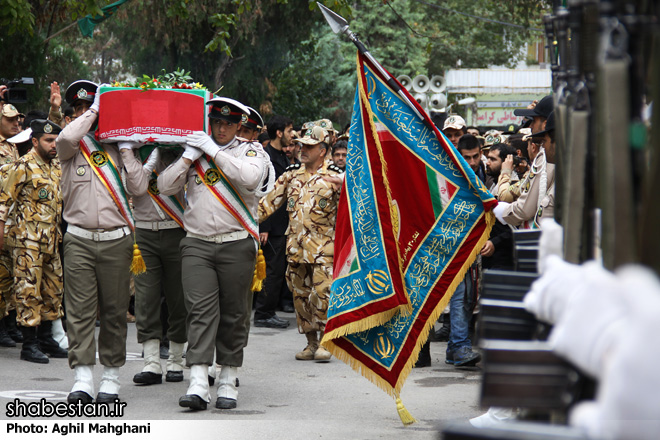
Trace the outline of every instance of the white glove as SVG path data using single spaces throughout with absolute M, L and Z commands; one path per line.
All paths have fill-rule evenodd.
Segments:
M 565 311 L 571 297 L 576 291 L 584 279 L 583 270 L 580 266 L 568 263 L 556 256 L 552 255 L 545 260 L 545 267 L 543 275 L 533 283 L 530 290 L 526 295 L 523 301 L 526 309 L 530 312 L 536 315 L 539 320 L 550 323 L 555 323 Z
M 503 224 L 507 224 L 503 217 L 503 214 L 505 210 L 510 204 L 510 203 L 500 201 L 497 206 L 493 209 L 493 212 L 498 220 Z
M 556 222 L 553 218 L 543 218 L 540 222 L 542 232 L 539 243 L 538 261 L 537 263 L 539 272 L 544 273 L 546 258 L 553 254 L 563 259 L 563 227 Z
M 208 155 L 214 157 L 219 150 L 218 146 L 209 135 L 202 131 L 196 131 L 186 137 L 186 144 L 190 146 L 198 148 Z
M 549 342 L 555 352 L 571 361 L 581 369 L 596 379 L 602 378 L 606 365 L 607 355 L 618 346 L 624 333 L 628 315 L 628 309 L 623 298 L 624 286 L 619 279 L 595 262 L 589 262 L 581 266 L 582 282 L 577 290 L 570 297 L 564 311 L 558 318 L 549 338 Z
M 202 156 L 203 152 L 199 149 L 195 147 L 189 145 L 185 145 L 185 150 L 182 156 L 184 158 L 186 158 L 194 162 Z
M 151 174 L 151 173 L 154 169 L 160 157 L 160 150 L 157 146 L 152 152 L 147 159 L 147 160 L 143 166 L 143 169 L 146 173 Z
M 123 150 L 126 149 L 131 150 L 137 148 L 138 148 L 144 144 L 140 144 L 142 143 L 131 141 L 120 141 L 122 142 L 118 142 L 118 144 L 119 150 Z
M 99 85 L 96 92 L 94 97 L 94 101 L 90 108 L 91 109 L 95 110 L 97 114 L 99 112 L 100 98 L 100 91 L 101 87 L 109 87 L 109 84 L 105 83 L 104 83 L 100 85 Z

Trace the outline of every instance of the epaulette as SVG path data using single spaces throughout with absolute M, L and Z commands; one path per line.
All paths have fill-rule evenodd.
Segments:
M 331 165 L 328 165 L 327 169 L 338 173 L 343 173 L 344 171 L 340 168 L 334 164 L 329 164 Z
M 301 166 L 301 164 L 299 163 L 289 165 L 286 169 L 285 172 L 296 170 L 300 168 Z

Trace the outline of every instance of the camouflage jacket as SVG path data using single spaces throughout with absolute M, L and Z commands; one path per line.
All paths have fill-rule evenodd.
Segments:
M 286 203 L 286 209 L 289 215 L 289 225 L 287 231 L 287 259 L 292 262 L 303 263 L 332 264 L 334 252 L 334 241 L 337 206 L 339 198 L 339 191 L 334 189 L 331 183 L 324 180 L 323 176 L 337 176 L 342 172 L 337 166 L 324 164 L 316 173 L 311 175 L 307 173 L 304 165 L 297 164 L 291 166 L 277 179 L 273 191 L 259 201 L 259 221 L 261 222 Z
M 0 165 L 8 164 L 13 162 L 19 158 L 18 151 L 15 145 L 7 141 L 4 137 L 0 135 Z
M 62 210 L 62 199 L 60 189 L 61 170 L 59 160 L 55 158 L 50 163 L 46 163 L 36 151 L 32 150 L 8 167 L 5 179 L 2 183 L 0 193 L 0 220 L 5 222 L 9 219 L 12 224 L 7 229 L 5 240 L 8 246 L 25 248 L 37 250 L 47 253 L 54 253 L 61 238 L 60 226 Z

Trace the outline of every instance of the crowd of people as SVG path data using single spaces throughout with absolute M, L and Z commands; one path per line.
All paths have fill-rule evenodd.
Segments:
M 10 347 L 22 342 L 21 360 L 46 364 L 50 357 L 67 357 L 75 376 L 68 402 L 112 402 L 119 398 L 119 370 L 126 360 L 126 312 L 129 306 L 131 273 L 139 273 L 142 260 L 147 272 L 133 276 L 137 338 L 143 347 L 144 367 L 132 380 L 147 385 L 184 381 L 184 367 L 190 367 L 190 385 L 178 404 L 194 410 L 204 410 L 211 401 L 210 386 L 218 382 L 215 407 L 228 410 L 237 406 L 238 378 L 254 309 L 253 326 L 284 329 L 290 322 L 278 316 L 276 311 L 295 312 L 298 331 L 306 336 L 306 346 L 294 356 L 297 360 L 327 362 L 332 356 L 320 343 L 325 327 L 332 274 L 335 220 L 348 150 L 348 133 L 339 133 L 328 118 L 297 125 L 289 117 L 275 114 L 266 123 L 255 109 L 229 98 L 218 97 L 207 102 L 211 133 L 193 132 L 180 146 L 156 147 L 128 141 L 101 144 L 93 135 L 102 109 L 98 84 L 81 79 L 69 85 L 64 95 L 65 108 L 58 83 L 51 84 L 50 112 L 31 111 L 24 115 L 13 105 L 3 101 L 0 125 L 0 159 L 3 163 L 0 188 L 0 243 L 3 247 L 0 269 L 1 308 L 0 346 Z M 499 220 L 479 257 L 454 294 L 436 337 L 448 339 L 446 362 L 459 367 L 476 365 L 482 357 L 472 349 L 470 334 L 478 289 L 477 283 L 480 269 L 513 267 L 512 228 L 538 228 L 540 218 L 553 215 L 554 163 L 552 97 L 546 97 L 515 113 L 526 120 L 516 132 L 485 131 L 467 125 L 462 117 L 451 114 L 438 124 L 445 136 L 500 202 L 495 212 Z M 95 329 L 98 324 L 98 358 L 104 369 L 96 396 L 93 372 L 96 356 Z M 427 341 L 415 366 L 429 366 L 431 360 Z M 165 339 L 169 342 L 163 357 L 162 348 Z

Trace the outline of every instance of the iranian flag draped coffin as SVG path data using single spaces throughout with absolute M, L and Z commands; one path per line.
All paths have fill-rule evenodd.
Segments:
M 208 114 L 206 102 L 213 97 L 212 93 L 203 89 L 143 89 L 124 87 L 104 87 L 100 88 L 100 105 L 101 111 L 98 127 L 98 137 L 101 142 L 134 141 L 144 143 L 176 144 L 185 142 L 185 137 L 194 131 L 202 131 L 209 132 Z

